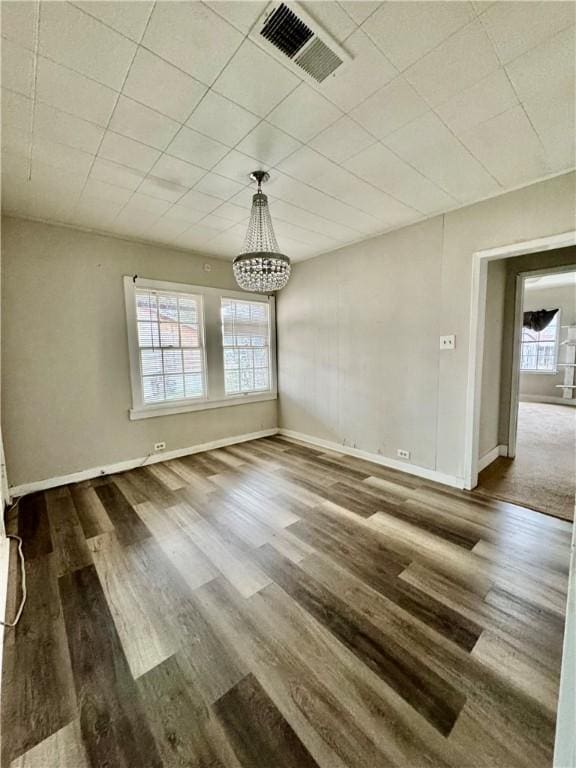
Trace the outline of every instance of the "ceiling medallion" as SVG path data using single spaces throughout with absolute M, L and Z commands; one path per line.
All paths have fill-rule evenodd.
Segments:
M 291 273 L 290 259 L 281 253 L 274 232 L 266 195 L 262 193 L 261 185 L 270 179 L 268 172 L 258 170 L 250 174 L 250 178 L 257 182 L 258 188 L 253 198 L 250 220 L 242 252 L 233 260 L 233 270 L 237 283 L 242 289 L 253 292 L 268 293 L 282 289 L 287 283 Z

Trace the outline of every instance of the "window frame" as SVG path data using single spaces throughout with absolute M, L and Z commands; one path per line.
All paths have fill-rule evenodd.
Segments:
M 131 420 L 232 406 L 277 399 L 277 372 L 275 306 L 275 297 L 268 295 L 179 283 L 129 276 L 123 276 L 124 287 L 132 403 L 129 414 Z M 145 404 L 143 398 L 136 306 L 136 289 L 147 289 L 169 292 L 191 294 L 201 298 L 205 393 L 203 398 L 184 399 Z M 270 389 L 256 393 L 250 392 L 237 395 L 226 395 L 224 383 L 224 351 L 222 334 L 221 303 L 222 298 L 227 298 L 266 303 L 269 307 L 270 329 Z
M 543 375 L 556 376 L 558 373 L 558 369 L 559 349 L 560 345 L 559 341 L 560 337 L 560 317 L 561 311 L 560 308 L 553 319 L 556 321 L 556 332 L 554 342 L 554 368 L 549 370 L 528 368 L 522 368 L 522 352 L 524 344 L 533 344 L 546 343 L 539 340 L 535 341 L 523 341 L 522 337 L 524 328 L 521 329 L 519 363 L 519 370 L 520 374 L 537 375 Z M 535 360 L 538 361 L 538 355 Z

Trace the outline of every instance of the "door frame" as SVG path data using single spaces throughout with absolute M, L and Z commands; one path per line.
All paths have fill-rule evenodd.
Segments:
M 491 261 L 562 248 L 576 245 L 576 229 L 566 232 L 478 251 L 473 254 L 471 288 L 471 306 L 469 334 L 468 366 L 465 423 L 464 464 L 464 488 L 471 490 L 477 485 L 478 477 L 481 389 L 485 331 L 488 263 Z M 522 303 L 522 294 L 517 291 L 515 319 L 518 315 L 518 301 L 521 311 Z M 516 359 L 513 359 L 514 371 L 518 368 L 519 347 L 514 343 Z M 516 413 L 517 411 L 517 385 L 512 389 L 516 392 Z M 515 339 L 517 330 L 515 326 Z

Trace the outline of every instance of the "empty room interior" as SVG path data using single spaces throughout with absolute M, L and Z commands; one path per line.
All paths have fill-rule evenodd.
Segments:
M 574 528 L 576 463 L 576 3 L 565 1 L 397 1 L 1 0 L 1 295 L 0 764 L 6 768 L 576 768 L 576 564 Z

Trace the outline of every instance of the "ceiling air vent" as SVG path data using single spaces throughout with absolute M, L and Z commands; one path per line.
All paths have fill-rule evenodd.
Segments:
M 316 23 L 297 3 L 275 3 L 272 8 L 266 11 L 256 29 L 260 32 L 256 35 L 276 49 L 275 54 L 284 61 L 288 58 L 294 66 L 318 83 L 322 83 L 327 77 L 331 75 L 350 58 Z

